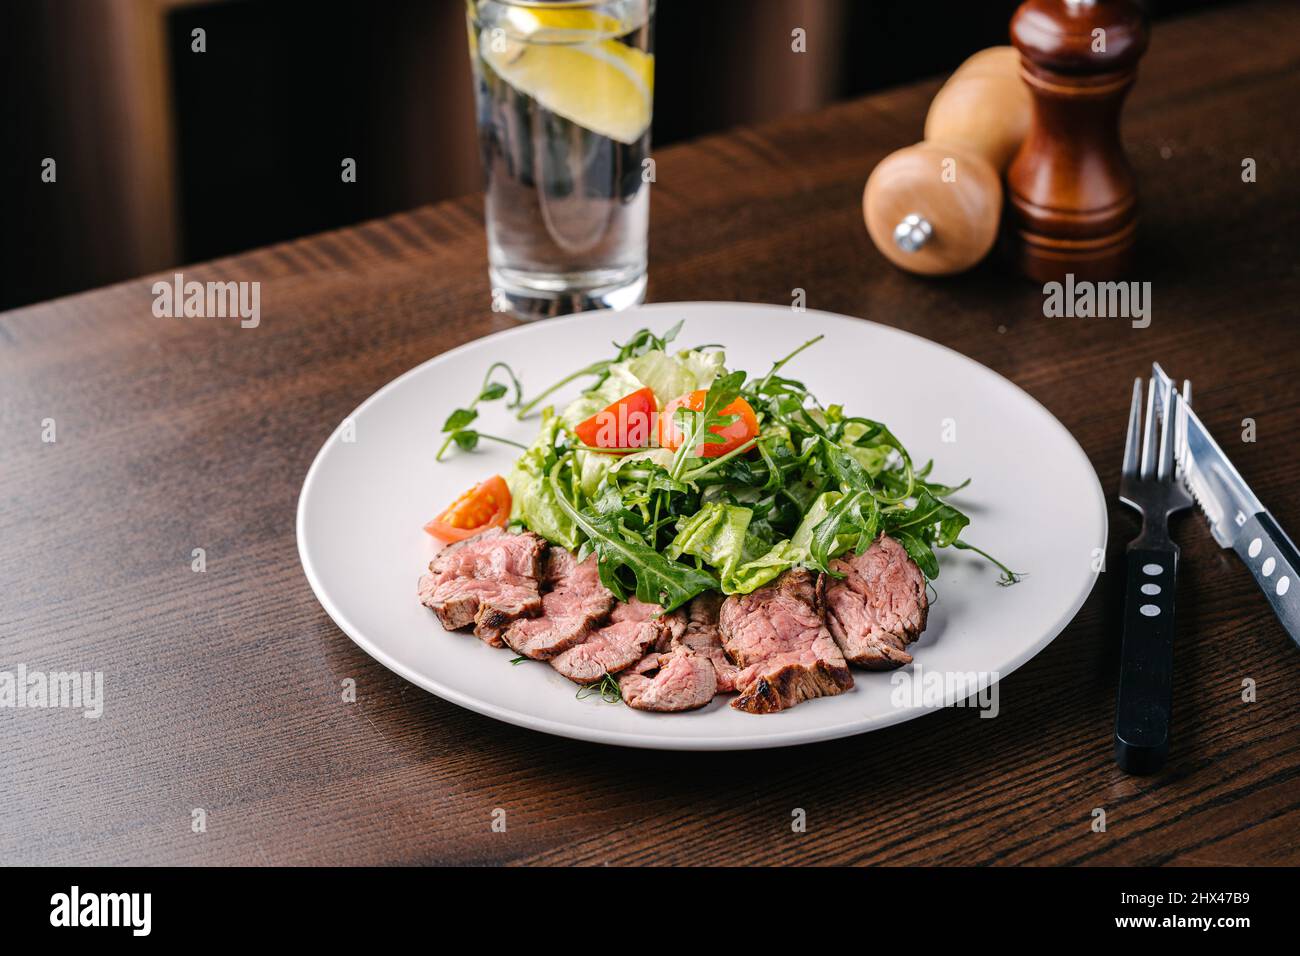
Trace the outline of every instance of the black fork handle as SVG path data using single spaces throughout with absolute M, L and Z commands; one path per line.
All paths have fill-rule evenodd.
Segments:
M 1130 547 L 1127 553 L 1127 587 L 1115 730 L 1115 756 L 1119 767 L 1129 774 L 1150 774 L 1161 770 L 1169 749 L 1172 696 L 1173 645 L 1175 630 L 1175 591 L 1178 547 L 1172 544 L 1159 547 Z

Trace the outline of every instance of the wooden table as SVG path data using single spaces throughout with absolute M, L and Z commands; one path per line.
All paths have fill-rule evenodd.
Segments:
M 314 454 L 339 421 L 378 386 L 434 354 L 513 324 L 489 309 L 481 201 L 477 196 L 183 270 L 188 280 L 261 280 L 263 319 L 254 331 L 227 320 L 154 318 L 150 277 L 0 315 L 0 669 L 102 670 L 108 699 L 99 721 L 68 710 L 0 710 L 0 860 L 35 863 L 830 863 L 1275 864 L 1300 862 L 1300 657 L 1235 557 L 1216 548 L 1199 516 L 1184 519 L 1174 754 L 1158 778 L 1125 778 L 1110 757 L 1124 545 L 1136 530 L 1132 515 L 1113 506 L 1109 568 L 1078 618 L 1046 651 L 1002 682 L 999 718 L 954 709 L 853 739 L 781 751 L 713 755 L 642 752 L 571 742 L 500 724 L 420 692 L 367 657 L 338 630 L 314 599 L 298 563 L 294 533 L 296 495 Z M 1109 493 L 1116 488 L 1130 382 L 1154 358 L 1196 381 L 1199 410 L 1282 525 L 1300 532 L 1295 421 L 1300 408 L 1300 266 L 1300 161 L 1294 106 L 1300 98 L 1300 7 L 1281 1 L 1241 5 L 1158 25 L 1123 127 L 1144 200 L 1140 275 L 1153 284 L 1153 324 L 1142 330 L 1116 319 L 1044 319 L 1042 290 L 991 267 L 948 281 L 921 281 L 892 270 L 869 244 L 858 207 L 863 181 L 883 154 L 917 139 L 936 81 L 657 153 L 650 299 L 789 302 L 794 288 L 806 289 L 808 306 L 889 323 L 947 344 L 1008 376 L 1046 405 L 1082 442 Z M 340 681 L 357 680 L 357 703 L 340 702 Z M 792 809 L 807 810 L 807 833 L 791 833 Z M 1245 417 L 1256 421 L 1256 443 L 1237 441 Z M 508 810 L 508 832 L 491 831 L 493 809 Z M 1257 160 L 1257 182 L 1242 183 L 1243 158 Z M 193 548 L 206 548 L 207 572 L 191 571 Z M 191 832 L 194 809 L 206 810 L 206 833 Z M 41 442 L 45 418 L 55 419 L 57 442 Z M 1094 808 L 1106 810 L 1106 832 L 1093 832 Z M 1257 701 L 1242 702 L 1245 679 L 1255 681 Z

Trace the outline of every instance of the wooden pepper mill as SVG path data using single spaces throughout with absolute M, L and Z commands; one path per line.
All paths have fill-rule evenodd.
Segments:
M 1022 56 L 1021 75 L 1033 95 L 1034 107 L 1030 130 L 1007 172 L 1009 240 L 1016 264 L 1028 276 L 1040 282 L 1060 280 L 1068 273 L 1093 281 L 1114 278 L 1127 271 L 1131 263 L 1137 220 L 1135 181 L 1120 141 L 1118 123 L 1123 100 L 1135 79 L 1137 63 L 1147 48 L 1148 33 L 1142 8 L 1131 0 L 1025 0 L 1011 20 L 1011 37 Z
M 890 261 L 901 268 L 924 275 L 945 275 L 969 269 L 987 254 L 997 238 L 1003 202 L 1001 175 L 1017 150 L 1029 126 L 1032 100 L 1019 75 L 1019 55 L 1013 47 L 995 47 L 973 54 L 952 75 L 933 100 L 925 122 L 924 141 L 886 156 L 871 173 L 863 194 L 864 219 L 873 242 Z

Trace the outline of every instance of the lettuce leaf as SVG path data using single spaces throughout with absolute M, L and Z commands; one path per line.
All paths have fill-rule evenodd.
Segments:
M 776 543 L 765 553 L 754 559 L 741 564 L 722 579 L 723 589 L 726 593 L 749 593 L 774 579 L 787 569 L 807 563 L 808 552 L 789 539 Z
M 620 463 L 621 459 L 615 456 L 586 451 L 579 449 L 574 452 L 579 486 L 583 494 L 589 498 L 595 497 L 605 478 L 614 467 Z
M 645 383 L 641 382 L 629 369 L 630 360 L 612 365 L 608 371 L 608 376 L 596 390 L 585 393 L 565 408 L 561 416 L 564 423 L 570 427 L 575 426 L 621 398 L 644 387 Z
M 747 528 L 753 516 L 753 509 L 717 502 L 705 505 L 698 513 L 679 521 L 677 534 L 666 550 L 667 557 L 675 561 L 684 554 L 699 558 L 706 564 L 716 568 L 724 580 L 741 562 L 744 555 Z
M 673 399 L 695 390 L 708 388 L 723 370 L 725 355 L 719 351 L 702 352 L 690 350 L 685 350 L 670 354 L 660 351 L 651 351 L 626 362 L 627 371 L 645 386 L 652 389 L 661 408 Z
M 678 533 L 665 552 L 668 558 L 675 560 L 685 554 L 695 557 L 718 571 L 721 587 L 725 594 L 748 593 L 772 580 L 784 571 L 807 560 L 808 550 L 787 539 L 768 547 L 763 539 L 747 532 L 754 516 L 751 508 L 715 502 L 706 505 L 696 514 L 679 522 Z
M 574 426 L 621 398 L 644 387 L 652 389 L 661 408 L 673 399 L 683 394 L 710 386 L 724 368 L 725 355 L 719 351 L 702 352 L 689 349 L 670 354 L 660 350 L 652 350 L 638 356 L 610 365 L 606 378 L 596 390 L 585 394 L 566 407 L 561 417 L 566 424 Z
M 523 523 L 531 530 L 553 543 L 576 551 L 580 543 L 578 528 L 569 515 L 560 507 L 547 476 L 557 460 L 553 445 L 562 427 L 561 420 L 548 410 L 543 415 L 540 431 L 533 443 L 517 460 L 505 477 L 512 498 L 511 521 Z
M 862 552 L 875 540 L 880 530 L 880 513 L 875 498 L 868 491 L 855 491 L 847 496 L 839 492 L 827 492 L 819 496 L 804 517 L 792 538 L 796 545 L 806 550 L 810 566 L 830 572 L 829 561 L 851 550 Z
M 859 421 L 849 421 L 845 425 L 840 445 L 863 469 L 867 474 L 874 478 L 881 474 L 889 462 L 893 449 L 885 445 L 874 445 L 864 446 L 855 444 L 868 432 L 867 426 Z

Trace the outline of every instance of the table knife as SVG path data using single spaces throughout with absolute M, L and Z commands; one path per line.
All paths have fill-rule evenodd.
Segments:
M 1178 403 L 1175 413 L 1176 455 L 1178 474 L 1208 520 L 1213 537 L 1221 547 L 1235 550 L 1264 592 L 1280 622 L 1295 642 L 1300 646 L 1300 552 L 1272 515 L 1262 504 L 1187 403 Z M 1162 385 L 1171 380 L 1161 367 L 1153 363 L 1154 376 Z M 1169 412 L 1163 401 L 1169 390 L 1160 388 L 1162 418 Z

